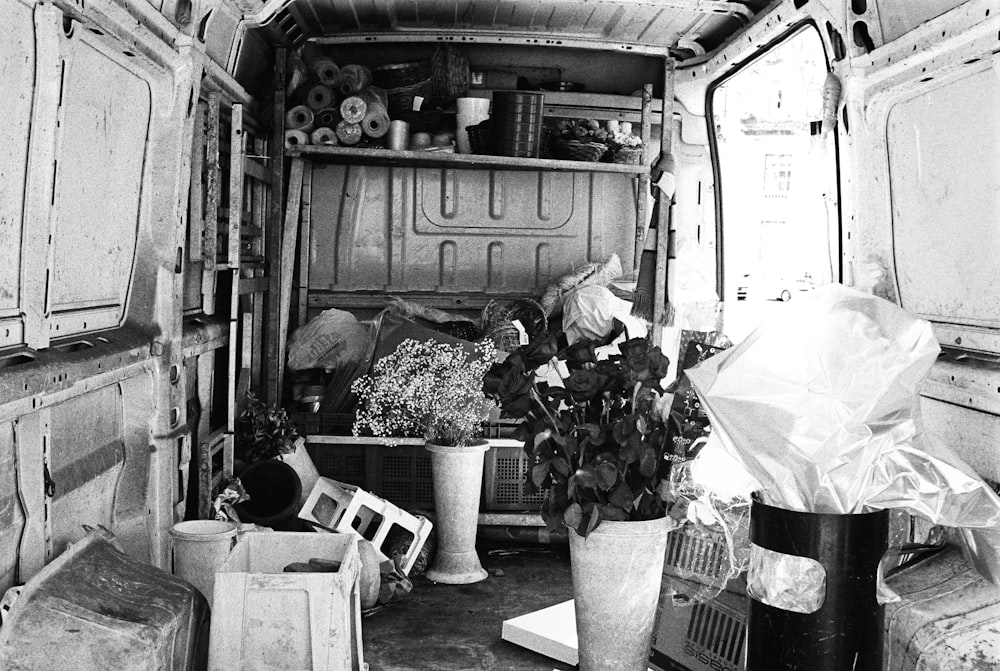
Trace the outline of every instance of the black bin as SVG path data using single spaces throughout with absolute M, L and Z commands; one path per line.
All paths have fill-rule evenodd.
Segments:
M 884 607 L 877 603 L 876 588 L 878 566 L 887 549 L 888 511 L 847 515 L 804 513 L 773 507 L 754 500 L 751 507 L 750 538 L 755 545 L 780 553 L 811 558 L 818 562 L 826 571 L 826 594 L 820 610 L 807 614 L 788 611 L 749 598 L 747 630 L 747 671 L 882 671 Z

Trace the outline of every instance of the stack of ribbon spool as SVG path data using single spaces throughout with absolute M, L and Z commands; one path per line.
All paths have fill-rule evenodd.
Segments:
M 357 145 L 366 137 L 376 139 L 384 137 L 389 131 L 390 125 L 387 96 L 384 90 L 371 85 L 372 73 L 366 66 L 353 64 L 340 67 L 330 58 L 318 57 L 306 62 L 310 73 L 309 84 L 296 90 L 289 101 L 286 117 L 285 143 L 289 146 L 302 145 Z

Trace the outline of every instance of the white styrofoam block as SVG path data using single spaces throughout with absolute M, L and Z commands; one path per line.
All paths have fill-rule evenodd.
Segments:
M 280 671 L 361 671 L 364 667 L 361 634 L 359 580 L 360 562 L 356 538 L 352 535 L 285 532 L 247 534 L 241 539 L 216 575 L 210 636 L 209 671 L 236 669 Z M 293 562 L 305 562 L 313 558 L 339 561 L 341 566 L 336 572 L 310 573 L 283 572 L 284 567 Z
M 409 573 L 429 535 L 433 525 L 429 520 L 421 516 L 408 513 L 393 504 L 362 489 L 327 478 L 320 477 L 299 513 L 299 518 L 321 529 L 359 536 L 372 542 L 376 549 L 386 555 L 390 554 L 384 545 L 393 529 L 397 527 L 409 533 L 413 539 L 405 555 L 403 571 Z

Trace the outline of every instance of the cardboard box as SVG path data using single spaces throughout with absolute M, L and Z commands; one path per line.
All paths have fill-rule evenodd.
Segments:
M 747 595 L 725 590 L 710 601 L 690 605 L 676 605 L 668 595 L 663 600 L 654 632 L 651 654 L 651 667 L 657 671 L 741 671 L 745 670 L 746 621 Z
M 250 533 L 240 540 L 216 576 L 214 589 L 209 658 L 209 671 L 258 668 L 273 671 L 361 671 L 364 667 L 361 634 L 359 581 L 360 565 L 356 535 L 275 532 L 271 533 Z M 337 571 L 320 573 L 286 573 L 283 568 L 292 563 L 308 561 L 314 557 L 341 563 Z

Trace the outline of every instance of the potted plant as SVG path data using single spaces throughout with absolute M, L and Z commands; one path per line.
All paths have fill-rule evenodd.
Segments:
M 304 440 L 284 409 L 267 405 L 251 393 L 247 393 L 245 405 L 236 422 L 235 441 L 235 454 L 243 465 L 236 472 L 250 499 L 237 505 L 237 511 L 248 520 L 266 526 L 293 530 L 298 527 L 296 514 L 319 476 L 315 467 L 304 448 Z
M 608 357 L 599 361 L 594 342 L 578 342 L 558 353 L 552 341 L 534 343 L 518 351 L 490 370 L 485 387 L 509 416 L 523 419 L 525 450 L 529 458 L 526 492 L 548 491 L 540 513 L 549 527 L 570 526 L 570 546 L 581 670 L 612 669 L 645 670 L 659 593 L 667 535 L 673 523 L 665 514 L 671 501 L 668 480 L 672 459 L 669 437 L 669 399 L 660 385 L 670 361 L 644 338 L 626 340 Z M 536 368 L 552 359 L 562 386 L 536 376 Z
M 496 359 L 496 350 L 491 342 L 478 343 L 471 354 L 461 345 L 406 339 L 393 353 L 377 361 L 371 374 L 361 377 L 352 384 L 352 389 L 359 397 L 360 405 L 354 426 L 354 434 L 387 437 L 423 437 L 431 457 L 436 522 L 439 542 L 437 552 L 425 575 L 433 581 L 454 584 L 466 584 L 480 581 L 488 577 L 475 551 L 475 543 L 484 459 L 489 444 L 482 437 L 482 425 L 495 405 L 483 393 L 483 378 Z

